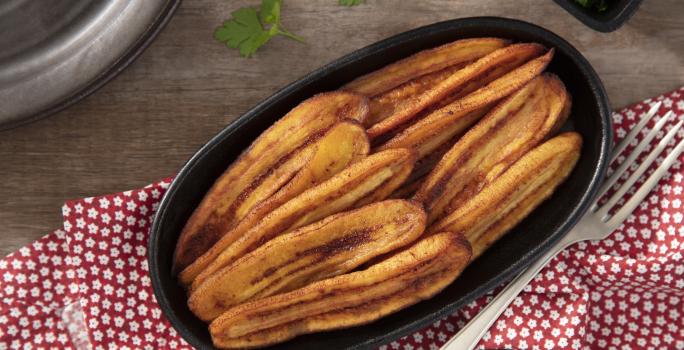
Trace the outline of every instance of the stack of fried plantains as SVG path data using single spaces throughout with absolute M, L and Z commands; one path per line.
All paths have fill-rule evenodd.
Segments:
M 220 348 L 256 348 L 282 342 L 302 334 L 354 326 L 372 321 L 433 296 L 453 282 L 468 264 L 548 198 L 570 174 L 579 158 L 582 140 L 576 132 L 557 134 L 571 113 L 571 97 L 558 77 L 544 72 L 555 52 L 535 43 L 514 43 L 493 37 L 461 40 L 423 51 L 354 80 L 337 91 L 319 94 L 301 103 L 258 137 L 214 184 L 186 224 L 176 246 L 174 269 L 189 295 L 188 306 L 199 319 L 211 323 L 209 329 L 215 345 Z

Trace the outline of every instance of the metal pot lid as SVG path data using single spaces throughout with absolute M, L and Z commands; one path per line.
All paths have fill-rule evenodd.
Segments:
M 64 108 L 83 98 L 103 85 L 135 59 L 152 40 L 174 12 L 180 0 L 54 0 L 46 1 L 24 0 L 2 0 L 0 7 L 0 129 L 7 129 L 46 116 Z

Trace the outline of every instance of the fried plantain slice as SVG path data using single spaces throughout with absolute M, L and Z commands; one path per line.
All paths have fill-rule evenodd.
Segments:
M 479 193 L 467 201 L 453 212 L 429 228 L 433 233 L 451 229 L 455 232 L 463 232 L 473 247 L 473 258 L 480 256 L 487 248 L 523 219 L 551 195 L 554 191 L 570 174 L 580 155 L 582 140 L 579 134 L 572 132 L 567 132 L 548 140 L 530 151 L 522 157 L 500 176 L 488 185 Z
M 422 178 L 418 178 L 412 181 L 408 181 L 403 185 L 392 193 L 388 198 L 397 199 L 408 199 L 412 198 L 415 193 L 420 187 L 424 181 L 424 177 Z
M 326 131 L 340 121 L 351 119 L 362 122 L 368 113 L 367 99 L 361 95 L 344 92 L 332 92 L 317 95 L 301 103 L 258 137 L 252 144 L 219 178 L 207 193 L 186 224 L 177 243 L 174 259 L 174 271 L 178 271 L 187 266 L 205 252 L 254 207 L 280 189 L 302 169 L 311 165 L 311 158 L 314 152 L 309 146 L 325 135 Z
M 500 99 L 519 89 L 543 71 L 553 57 L 553 49 L 544 55 L 530 61 L 479 89 L 441 108 L 436 110 L 399 132 L 376 149 L 383 150 L 394 148 L 412 148 L 418 150 L 420 158 L 432 152 L 444 142 L 465 131 L 485 113 Z
M 423 203 L 428 211 L 428 222 L 431 223 L 457 208 L 470 197 L 477 193 L 488 183 L 497 177 L 525 153 L 548 137 L 551 131 L 556 130 L 559 124 L 564 123 L 564 113 L 569 97 L 561 81 L 555 75 L 545 74 L 534 79 L 520 90 L 502 102 L 463 136 L 439 162 L 416 193 L 414 199 Z
M 556 133 L 565 122 L 569 114 L 571 107 L 571 97 L 567 92 L 563 83 L 558 77 L 550 73 L 545 73 L 538 79 L 543 79 L 546 90 L 543 91 L 544 97 L 542 97 L 548 106 L 548 113 L 547 118 L 541 125 L 538 133 L 532 137 L 527 145 L 517 144 L 506 144 L 502 151 L 508 154 L 507 158 L 495 165 L 486 175 L 483 182 L 474 188 L 480 188 L 500 175 L 510 164 L 518 159 L 529 150 Z M 471 187 L 456 195 L 451 201 L 447 209 L 448 211 L 452 211 L 476 192 Z M 530 130 L 534 125 L 527 124 L 523 129 Z M 515 140 L 522 143 L 524 140 L 520 138 Z M 521 137 L 520 131 L 516 136 Z
M 326 180 L 350 164 L 366 156 L 369 151 L 369 143 L 363 127 L 357 122 L 349 120 L 334 125 L 326 135 L 312 146 L 310 151 L 311 156 L 306 158 L 306 165 L 299 170 L 281 189 L 270 197 L 254 207 L 237 226 L 241 228 L 253 227 L 269 213 L 307 189 Z M 205 266 L 203 265 L 208 257 L 202 255 L 180 273 L 180 282 L 187 285 L 191 283 L 193 278 L 197 276 Z M 228 245 L 238 239 L 244 230 L 236 229 L 229 232 L 220 239 L 221 245 Z M 212 259 L 216 257 L 212 255 Z
M 359 160 L 368 155 L 369 151 L 369 142 L 364 129 L 358 122 L 348 120 L 336 124 L 318 141 L 311 146 L 310 152 L 311 156 L 306 158 L 308 162 L 280 189 L 270 197 L 254 207 L 248 216 L 253 220 L 258 220 L 287 201 L 311 187 L 328 179 L 352 163 Z M 240 215 L 245 218 L 248 215 Z
M 395 88 L 374 97 L 369 100 L 369 114 L 364 122 L 364 126 L 369 127 L 393 115 L 402 104 L 402 102 L 414 99 L 421 94 L 437 85 L 437 84 L 472 62 L 466 62 L 456 65 L 450 66 L 439 71 L 421 76 L 407 82 Z
M 507 40 L 496 38 L 475 38 L 455 41 L 432 49 L 424 50 L 356 79 L 344 86 L 343 90 L 359 93 L 371 97 L 389 90 L 420 76 L 441 70 L 447 67 L 475 60 L 509 44 Z
M 275 238 L 212 275 L 193 292 L 188 302 L 191 310 L 201 319 L 210 320 L 218 316 L 232 306 L 250 300 L 258 299 L 300 288 L 309 283 L 348 272 L 372 258 L 408 244 L 418 238 L 425 228 L 426 214 L 420 205 L 404 200 L 388 200 L 371 204 L 358 209 L 330 216 L 322 220 Z
M 329 215 L 373 201 L 384 199 L 402 183 L 410 173 L 415 161 L 415 153 L 407 149 L 396 149 L 371 155 L 349 166 L 326 181 L 308 189 L 264 216 L 250 214 L 202 256 L 180 273 L 180 282 L 185 285 L 192 283 L 193 290 L 204 280 L 213 273 L 281 233 L 319 220 Z
M 417 160 L 411 173 L 404 183 L 387 198 L 406 199 L 412 198 L 415 193 L 420 187 L 422 183 L 435 166 L 461 136 L 462 135 L 458 135 L 448 142 L 443 143 L 442 145 L 431 153 Z
M 271 178 L 280 179 L 274 185 L 279 187 L 276 193 L 270 186 L 267 193 L 274 193 L 269 197 L 264 199 L 264 195 L 257 189 L 244 199 L 243 203 L 235 209 L 236 219 L 243 219 L 250 210 L 260 212 L 262 217 L 283 203 L 316 184 L 326 180 L 350 164 L 368 155 L 369 151 L 369 141 L 363 127 L 357 122 L 353 120 L 346 120 L 333 125 L 320 139 L 298 152 L 295 156 L 273 171 L 262 184 L 268 183 Z M 291 163 L 297 164 L 297 172 L 288 172 L 286 176 L 280 176 L 281 170 Z M 258 202 L 254 197 L 262 201 Z
M 214 320 L 209 327 L 214 345 L 219 348 L 253 348 L 271 345 L 308 333 L 337 329 L 366 324 L 433 296 L 450 284 L 462 271 L 467 264 L 471 254 L 469 244 L 461 234 L 445 232 L 423 238 L 411 246 L 364 270 L 326 279 L 288 293 L 273 296 L 233 307 Z
M 391 115 L 369 127 L 367 131 L 372 140 L 398 129 L 415 119 L 422 112 L 437 104 L 449 96 L 456 96 L 465 89 L 483 85 L 490 80 L 489 76 L 493 71 L 500 75 L 504 73 L 499 68 L 503 66 L 512 69 L 530 59 L 543 53 L 544 48 L 537 44 L 515 44 L 495 51 L 485 56 L 450 75 L 431 88 L 413 97 L 399 100 L 396 107 Z
M 415 119 L 419 119 L 423 116 L 456 100 L 486 85 L 528 61 L 544 53 L 544 46 L 532 43 L 512 45 L 492 53 L 489 59 L 495 59 L 488 68 L 476 71 L 470 79 L 440 100 L 434 103 L 417 114 Z M 422 76 L 405 83 L 387 92 L 370 99 L 370 112 L 364 123 L 365 126 L 369 127 L 398 113 L 404 108 L 420 98 L 420 95 L 434 88 L 440 83 L 473 62 L 467 62 L 463 64 L 448 67 L 440 71 Z

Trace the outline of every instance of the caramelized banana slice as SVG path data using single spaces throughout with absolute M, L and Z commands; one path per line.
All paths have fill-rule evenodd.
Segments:
M 544 47 L 538 44 L 529 43 L 525 44 L 515 44 L 491 53 L 490 59 L 496 58 L 496 62 L 492 62 L 489 68 L 476 72 L 474 77 L 445 97 L 419 113 L 416 118 L 417 119 L 433 110 L 440 108 L 482 87 L 528 61 L 544 53 Z M 370 98 L 370 113 L 364 124 L 368 127 L 388 118 L 396 113 L 400 113 L 401 109 L 419 99 L 421 94 L 434 88 L 440 83 L 473 62 L 467 62 L 463 64 L 448 67 L 440 71 L 416 78 L 380 95 Z
M 180 273 L 180 283 L 187 285 L 191 283 L 193 290 L 211 274 L 226 266 L 281 233 L 312 223 L 332 214 L 367 203 L 384 199 L 392 193 L 408 177 L 415 162 L 415 155 L 411 150 L 397 149 L 374 154 L 351 165 L 324 182 L 305 191 L 277 208 L 264 217 L 250 214 L 202 256 Z
M 330 216 L 322 220 L 273 239 L 262 246 L 212 275 L 194 291 L 189 300 L 190 309 L 202 320 L 212 320 L 230 307 L 248 300 L 258 299 L 299 288 L 309 283 L 348 272 L 372 258 L 413 242 L 425 230 L 426 214 L 419 205 L 403 200 L 389 200 L 368 205 L 362 208 Z
M 340 171 L 348 165 L 368 155 L 369 151 L 369 141 L 363 127 L 357 122 L 353 120 L 346 120 L 334 125 L 317 141 L 298 152 L 292 159 L 285 162 L 283 166 L 276 167 L 263 183 L 267 183 L 269 178 L 282 179 L 274 185 L 280 188 L 269 197 L 258 203 L 253 197 L 263 198 L 257 188 L 251 195 L 244 199 L 243 204 L 236 208 L 236 219 L 242 219 L 248 214 L 247 209 L 258 214 L 252 216 L 263 217 L 269 212 L 309 188 L 329 178 Z M 289 176 L 280 176 L 281 170 L 291 163 L 298 164 L 296 173 L 288 173 Z M 269 194 L 273 191 L 269 187 Z M 299 161 L 292 162 L 295 158 Z
M 412 181 L 408 181 L 403 185 L 392 193 L 388 198 L 397 199 L 409 199 L 413 197 L 415 193 L 421 186 L 425 178 L 419 178 Z
M 582 140 L 578 133 L 568 132 L 555 137 L 531 150 L 517 161 L 499 177 L 449 215 L 430 227 L 430 231 L 437 232 L 448 230 L 465 233 L 466 237 L 473 246 L 473 257 L 479 256 L 494 242 L 523 219 L 553 193 L 557 186 L 567 178 L 578 160 L 580 153 Z
M 349 165 L 367 156 L 369 152 L 369 141 L 362 125 L 355 121 L 348 120 L 336 124 L 317 142 L 312 147 L 312 155 L 306 165 L 300 169 L 290 181 L 264 203 L 269 202 L 271 210 L 316 184 L 328 179 Z M 263 203 L 257 207 L 264 207 Z
M 452 103 L 429 114 L 414 124 L 401 131 L 376 149 L 383 150 L 394 148 L 412 148 L 418 150 L 420 157 L 431 153 L 442 144 L 444 140 L 448 140 L 459 134 L 464 132 L 485 113 L 489 111 L 489 107 L 502 98 L 519 89 L 543 71 L 552 58 L 553 50 L 550 52 L 521 66 L 482 88 Z
M 369 151 L 369 141 L 362 126 L 357 122 L 349 120 L 336 124 L 317 142 L 311 146 L 311 156 L 307 158 L 307 163 L 276 193 L 253 208 L 249 215 L 250 220 L 259 220 L 273 210 L 307 189 L 330 178 L 350 164 L 368 155 Z
M 544 48 L 537 44 L 516 44 L 497 50 L 457 71 L 431 88 L 412 98 L 399 100 L 394 112 L 388 117 L 374 124 L 367 130 L 370 138 L 374 139 L 382 135 L 393 131 L 415 119 L 418 114 L 448 97 L 459 93 L 465 89 L 473 86 L 477 87 L 478 83 L 471 85 L 474 81 L 485 79 L 495 70 L 501 74 L 499 67 L 503 66 L 507 67 L 513 63 L 520 64 L 542 53 Z
M 427 176 L 446 153 L 460 137 L 462 135 L 458 135 L 454 139 L 444 143 L 438 148 L 431 153 L 419 159 L 416 162 L 410 175 L 402 185 L 389 196 L 389 198 L 404 199 L 412 198 L 415 193 L 420 187 Z
M 215 346 L 219 348 L 251 348 L 262 347 L 285 341 L 299 335 L 366 324 L 433 296 L 450 284 L 462 271 L 467 264 L 471 254 L 468 242 L 459 234 L 444 232 L 423 238 L 410 247 L 364 270 L 343 275 L 316 282 L 288 293 L 273 296 L 233 307 L 214 320 L 210 326 L 210 332 Z
M 224 247 L 239 239 L 246 229 L 253 227 L 269 213 L 304 191 L 328 179 L 335 174 L 339 172 L 348 165 L 366 156 L 369 151 L 369 143 L 364 129 L 359 123 L 352 121 L 345 121 L 337 124 L 320 140 L 311 149 L 312 156 L 308 157 L 306 165 L 285 185 L 277 192 L 270 197 L 254 207 L 235 228 L 222 237 L 217 248 L 212 248 L 185 269 L 180 275 L 180 281 L 188 286 L 207 264 L 207 258 L 215 259 L 215 255 L 208 252 L 216 252 L 220 247 Z
M 375 96 L 369 100 L 369 114 L 364 123 L 367 128 L 391 116 L 396 113 L 404 101 L 415 99 L 421 94 L 435 86 L 459 70 L 464 68 L 468 64 L 473 62 L 464 62 L 464 63 L 451 66 L 436 72 L 428 74 L 418 77 L 382 94 Z
M 221 176 L 207 193 L 202 201 L 186 224 L 177 243 L 174 259 L 174 270 L 179 271 L 203 254 L 254 207 L 280 189 L 301 170 L 309 166 L 319 167 L 310 162 L 315 151 L 309 146 L 325 135 L 326 131 L 339 121 L 350 119 L 362 122 L 368 113 L 368 104 L 366 98 L 360 95 L 344 92 L 331 92 L 315 96 L 301 103 L 257 138 L 252 144 Z M 357 154 L 359 150 L 353 149 L 352 153 Z
M 561 81 L 555 75 L 545 74 L 534 79 L 524 87 L 501 103 L 464 135 L 440 161 L 417 192 L 414 198 L 424 204 L 428 213 L 428 223 L 432 222 L 455 210 L 470 197 L 477 193 L 505 170 L 525 153 L 545 139 L 564 122 L 566 105 L 570 99 Z
M 508 45 L 509 41 L 496 38 L 476 38 L 460 40 L 430 49 L 421 51 L 411 56 L 391 64 L 348 83 L 343 89 L 369 96 L 374 96 L 380 94 L 417 77 L 443 69 L 449 66 L 456 65 L 477 59 L 495 50 Z

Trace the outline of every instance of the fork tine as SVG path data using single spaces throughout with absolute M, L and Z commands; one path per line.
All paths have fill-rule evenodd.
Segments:
M 661 178 L 675 162 L 684 150 L 684 139 L 677 144 L 677 145 L 673 151 L 667 156 L 663 162 L 626 203 L 623 207 L 616 212 L 606 223 L 609 229 L 608 232 L 611 232 L 621 224 L 643 200 L 657 184 Z
M 638 134 L 645 126 L 656 114 L 660 107 L 662 103 L 661 101 L 657 101 L 641 119 L 636 126 L 633 127 L 630 131 L 616 146 L 614 150 L 611 158 L 610 163 L 614 162 L 617 158 L 624 150 L 635 138 Z
M 615 205 L 634 184 L 646 171 L 655 160 L 660 153 L 665 149 L 667 145 L 676 135 L 684 123 L 684 121 L 679 121 L 660 141 L 655 149 L 651 151 L 647 157 L 618 190 L 597 212 L 598 216 L 603 219 L 607 219 L 609 210 Z
M 664 117 L 660 119 L 624 161 L 615 171 L 611 176 L 607 178 L 599 190 L 598 198 L 602 197 L 615 183 L 635 160 L 638 156 L 650 143 L 656 135 L 663 127 L 668 120 L 674 113 L 670 110 Z

